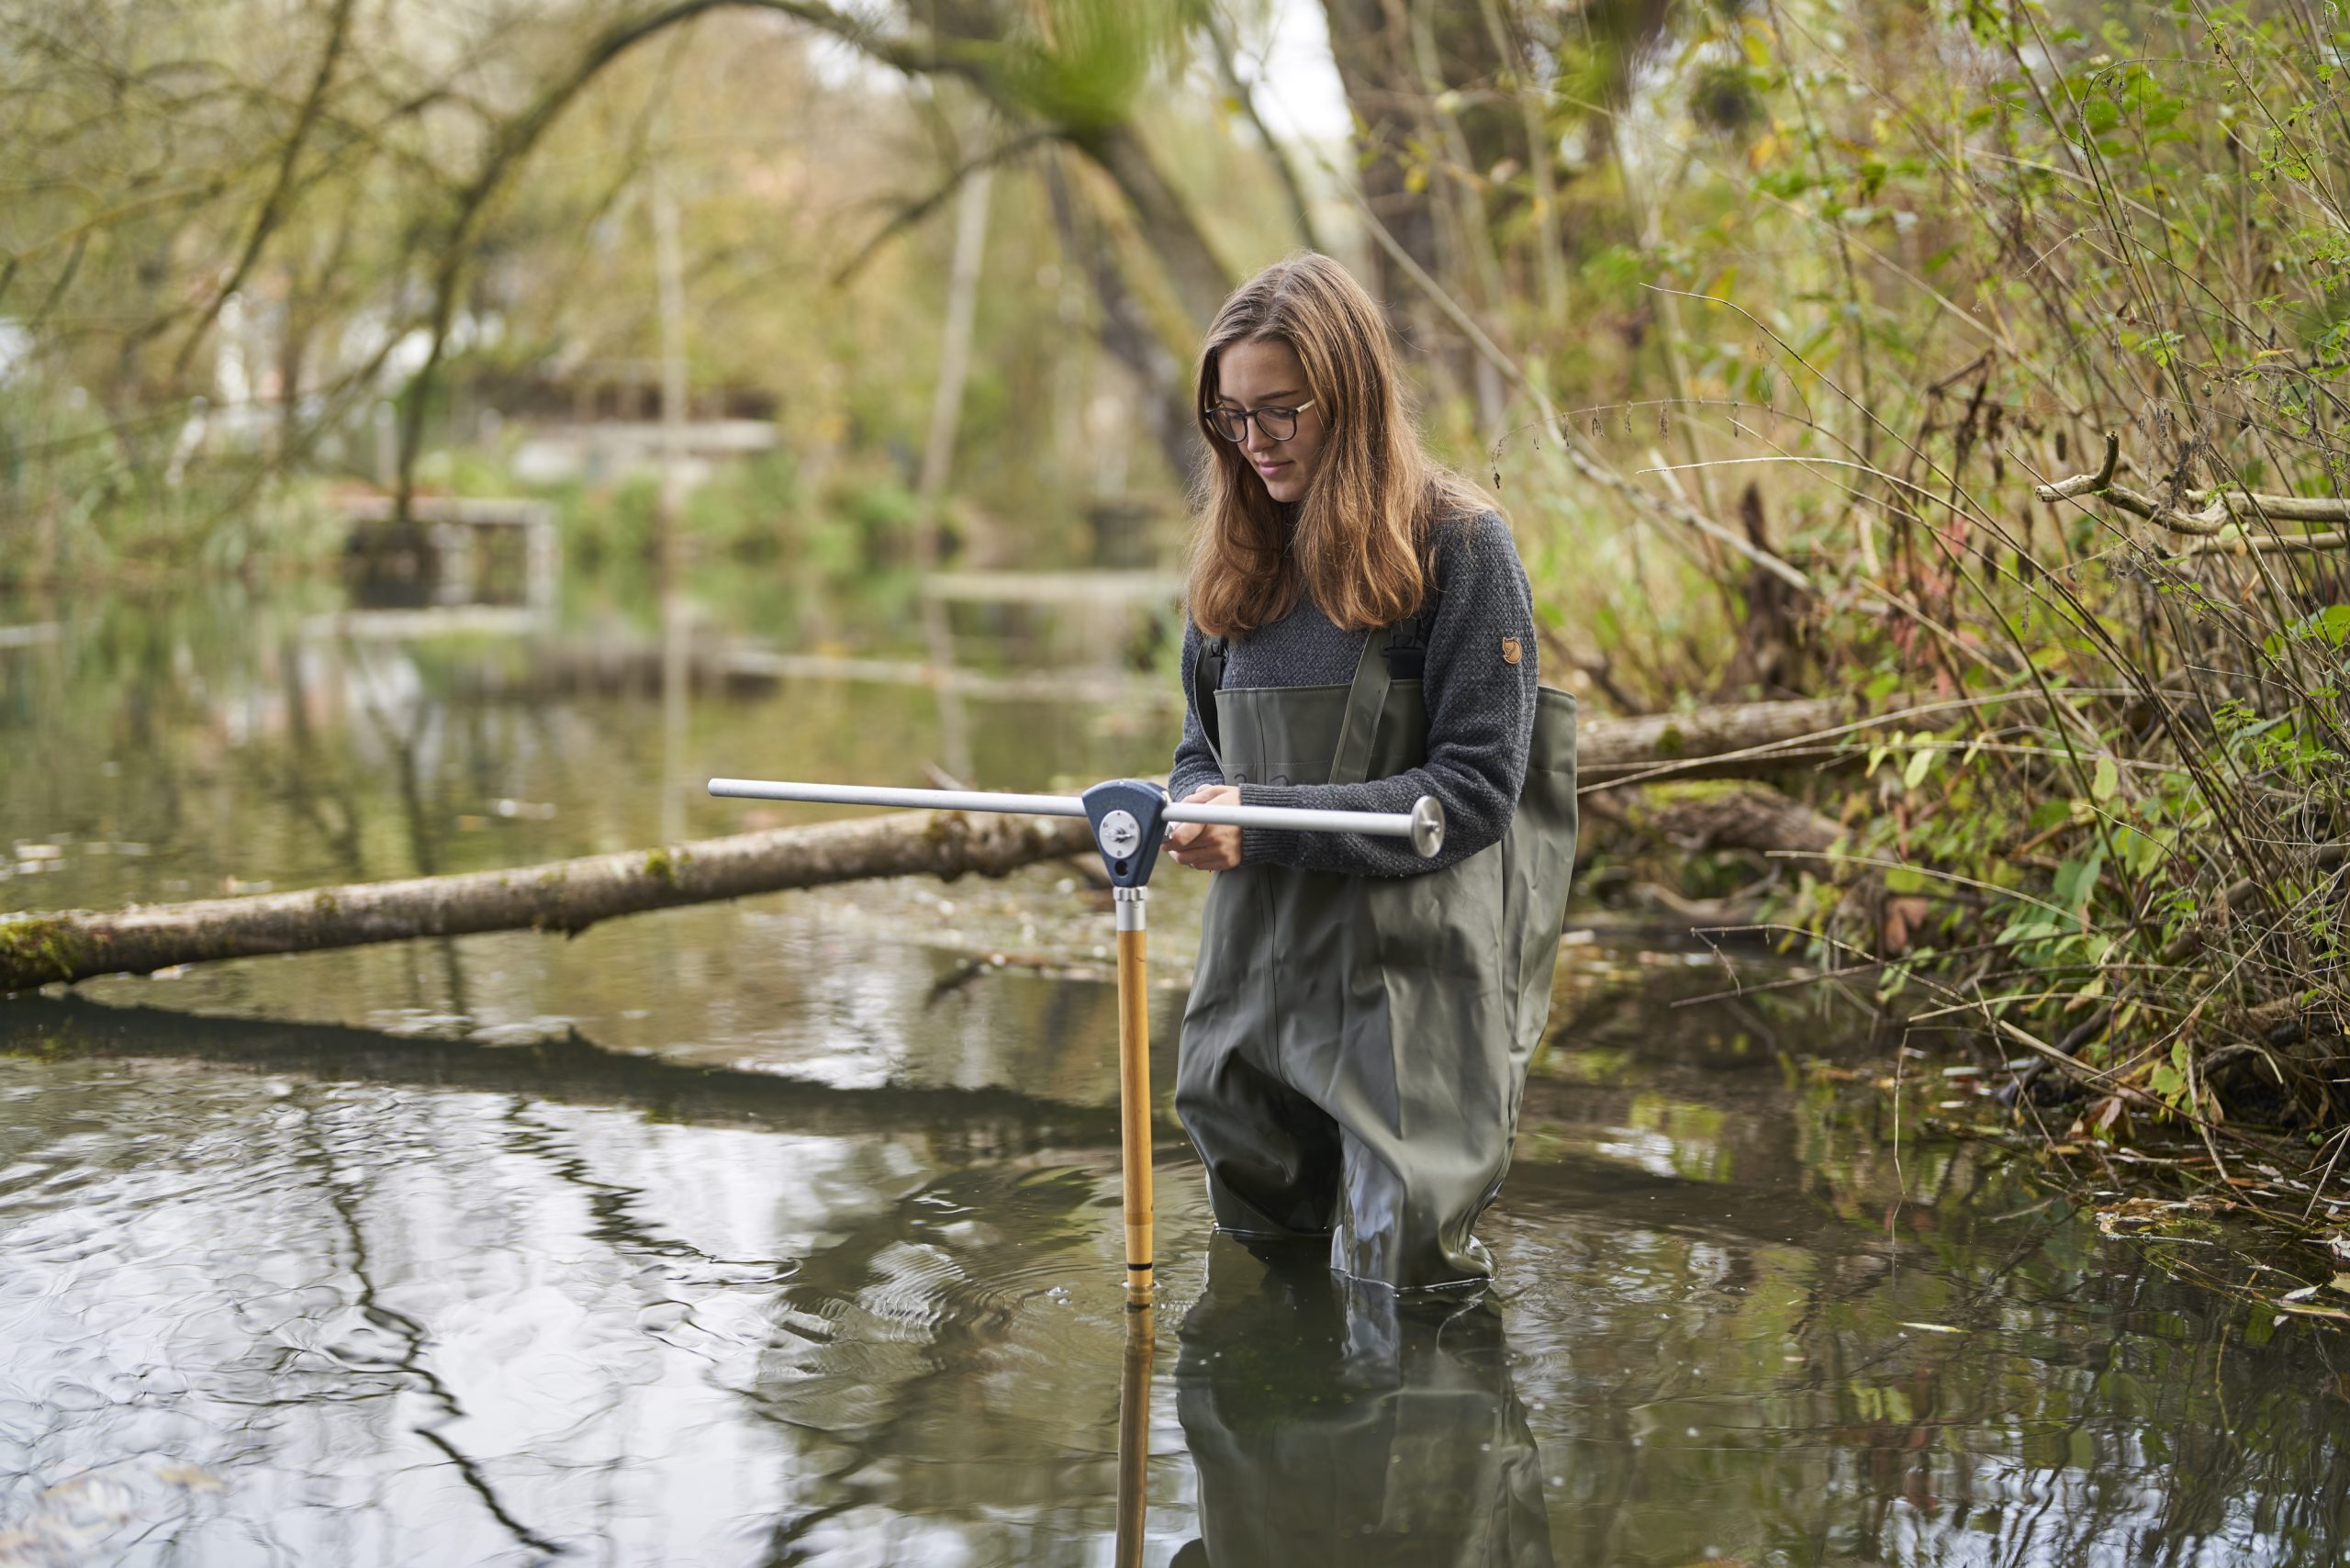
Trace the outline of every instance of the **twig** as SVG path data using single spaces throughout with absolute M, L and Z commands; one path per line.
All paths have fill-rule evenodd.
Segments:
M 2243 554 L 2287 552 L 2315 553 L 2344 548 L 2350 543 L 2350 534 L 2336 532 L 2301 535 L 2243 536 L 2232 539 L 2212 539 L 2200 542 L 2177 553 L 2181 559 L 2217 554 Z
M 1576 441 L 1570 423 L 1560 420 L 1546 395 L 1401 244 L 1358 191 L 1323 157 L 1324 171 L 1348 194 L 1375 242 L 1468 340 L 1479 355 L 1534 400 L 1546 429 L 1553 434 L 1573 467 L 1588 480 L 1617 492 L 1645 510 L 1658 512 L 1699 531 L 1798 591 L 1817 599 L 1819 590 L 1807 575 L 1773 553 L 1708 518 L 1684 503 L 1643 489 L 1585 453 Z
M 832 274 L 833 286 L 845 286 L 890 239 L 914 226 L 945 205 L 972 174 L 1002 164 L 1034 147 L 1056 139 L 1058 132 L 1048 129 L 1031 129 L 953 168 L 938 188 L 902 207 L 845 263 Z
M 2190 514 L 2162 503 L 2116 481 L 2120 447 L 2119 435 L 2109 431 L 2100 470 L 2034 487 L 2039 500 L 2053 503 L 2087 495 L 2095 496 L 2121 510 L 2175 532 L 2207 541 L 2178 553 L 2186 557 L 2221 553 L 2241 554 L 2274 551 L 2313 551 L 2344 548 L 2350 536 L 2343 532 L 2296 536 L 2217 538 L 2228 525 L 2248 516 L 2267 522 L 2350 522 L 2350 499 L 2257 493 L 2238 489 L 2218 489 L 2186 492 L 2202 509 Z
M 2035 487 L 2035 493 L 2042 501 L 2051 503 L 2085 493 L 2102 493 L 2111 483 L 2117 471 L 2120 453 L 2120 439 L 2117 433 L 2109 431 L 2105 434 L 2105 448 L 2101 467 L 2093 475 L 2079 475 L 2053 483 Z

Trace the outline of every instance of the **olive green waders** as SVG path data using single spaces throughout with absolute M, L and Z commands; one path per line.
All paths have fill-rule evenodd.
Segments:
M 1444 868 L 1399 878 L 1346 875 L 1252 862 L 1212 877 L 1196 971 L 1181 1029 L 1176 1107 L 1204 1163 L 1218 1227 L 1259 1238 L 1329 1236 L 1331 1266 L 1354 1278 L 1407 1290 L 1470 1283 L 1491 1276 L 1491 1260 L 1470 1228 L 1498 1191 L 1507 1166 L 1528 1066 L 1544 1028 L 1575 844 L 1574 704 L 1567 692 L 1540 689 L 1527 773 L 1514 821 L 1501 840 Z M 1425 761 L 1427 722 L 1420 681 L 1391 674 L 1390 633 L 1370 633 L 1351 685 L 1223 689 L 1187 671 L 1202 722 L 1228 783 L 1348 784 L 1401 773 Z

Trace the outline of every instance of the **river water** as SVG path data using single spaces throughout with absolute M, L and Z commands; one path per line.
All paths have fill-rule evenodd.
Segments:
M 1525 1565 L 2336 1563 L 2350 1541 L 2350 1358 L 2337 1338 L 2176 1279 L 2156 1242 L 2104 1235 L 2082 1198 L 1986 1143 L 1921 1139 L 1872 1084 L 1888 1053 L 1804 987 L 1731 997 L 1707 956 L 1613 940 L 1569 946 L 1511 1180 L 1485 1225 L 1502 1285 L 1480 1305 L 1410 1311 L 1338 1288 L 1315 1260 L 1259 1255 L 1214 1238 L 1168 1092 L 1196 887 L 1174 868 L 1154 888 L 1160 1305 L 1145 1320 L 1121 1307 L 1110 914 L 1065 866 L 991 883 L 872 885 L 635 917 L 565 940 L 520 933 L 213 966 L 0 1004 L 0 1563 L 1469 1563 Z M 915 782 L 940 744 L 938 702 L 923 689 L 808 678 L 662 701 L 637 680 L 651 629 L 576 587 L 552 625 L 442 629 L 338 621 L 333 593 L 6 607 L 0 614 L 0 910 L 91 906 L 520 863 L 821 815 L 694 798 L 715 773 Z M 1174 716 L 1163 708 L 973 700 L 966 708 L 978 783 L 1026 790 L 1163 767 Z

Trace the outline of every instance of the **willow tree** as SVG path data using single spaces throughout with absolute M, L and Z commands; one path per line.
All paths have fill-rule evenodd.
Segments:
M 763 11 L 789 17 L 909 77 L 957 79 L 995 109 L 1009 133 L 997 150 L 983 152 L 957 175 L 1044 137 L 1064 143 L 1099 170 L 1119 191 L 1181 315 L 1163 323 L 1170 335 L 1205 321 L 1232 279 L 1188 203 L 1162 168 L 1132 118 L 1140 88 L 1181 37 L 1179 17 L 1160 0 L 1057 0 L 1033 10 L 984 3 L 910 6 L 892 28 L 815 0 L 672 0 L 668 5 L 620 9 L 522 107 L 498 123 L 441 222 L 421 377 L 429 379 L 442 363 L 486 221 L 563 114 L 606 69 L 651 40 L 715 12 Z M 409 398 L 400 444 L 404 492 L 422 440 L 424 402 Z
M 1165 399 L 1192 339 L 1232 283 L 1231 268 L 1136 119 L 1149 94 L 1186 63 L 1198 22 L 1181 0 L 931 0 L 852 9 L 820 0 L 599 0 L 495 10 L 332 0 L 268 10 L 234 0 L 197 7 L 163 0 L 25 0 L 0 16 L 0 319 L 24 323 L 46 353 L 73 361 L 73 383 L 100 387 L 109 443 L 139 442 L 127 471 L 158 468 L 192 399 L 210 390 L 215 366 L 196 355 L 235 335 L 238 313 L 264 299 L 285 363 L 261 368 L 285 419 L 269 455 L 294 454 L 387 382 L 408 378 L 397 453 L 406 490 L 424 440 L 428 392 L 465 341 L 471 305 L 500 255 L 503 224 L 576 107 L 624 60 L 658 51 L 719 14 L 773 17 L 781 35 L 822 40 L 921 85 L 952 82 L 984 106 L 992 132 L 914 212 L 943 205 L 974 168 L 1027 159 L 1061 168 L 1081 213 L 1074 231 L 1106 237 L 1116 252 L 1083 268 L 1102 304 L 1104 345 Z M 331 386 L 305 376 L 306 344 L 352 323 L 366 325 L 371 352 L 341 358 Z

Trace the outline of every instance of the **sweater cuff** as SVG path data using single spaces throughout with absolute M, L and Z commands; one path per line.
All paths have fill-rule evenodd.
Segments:
M 1293 830 L 1250 827 L 1243 827 L 1241 838 L 1241 859 L 1243 864 L 1294 864 L 1303 846 L 1304 834 Z M 1294 808 L 1300 804 L 1298 787 L 1253 784 L 1239 785 L 1241 805 Z
M 1225 782 L 1221 774 L 1211 769 L 1170 777 L 1167 787 L 1169 802 L 1181 802 L 1200 787 L 1222 784 Z

